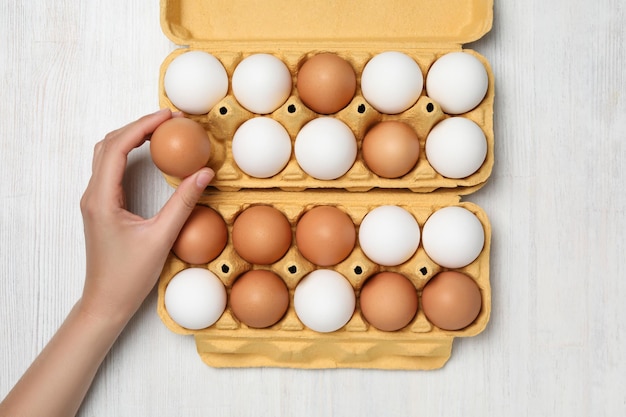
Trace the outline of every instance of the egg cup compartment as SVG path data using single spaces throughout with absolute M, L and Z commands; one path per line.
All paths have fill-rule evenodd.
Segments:
M 424 87 L 418 101 L 407 110 L 398 114 L 383 114 L 372 107 L 364 98 L 360 86 L 360 77 L 364 67 L 371 58 L 389 49 L 374 50 L 314 49 L 291 49 L 281 48 L 278 53 L 274 50 L 260 49 L 256 51 L 236 52 L 205 49 L 192 49 L 207 52 L 219 59 L 224 66 L 229 78 L 228 95 L 204 115 L 187 115 L 204 126 L 211 140 L 213 154 L 208 164 L 217 174 L 211 185 L 221 190 L 273 188 L 292 191 L 297 190 L 321 188 L 341 188 L 353 191 L 366 191 L 373 188 L 396 189 L 409 189 L 416 192 L 428 192 L 438 189 L 458 188 L 462 194 L 474 191 L 482 186 L 490 175 L 493 163 L 493 131 L 492 118 L 494 93 L 492 72 L 487 61 L 476 52 L 467 49 L 463 51 L 477 57 L 486 68 L 489 80 L 486 96 L 476 108 L 460 116 L 472 120 L 482 129 L 487 141 L 487 155 L 481 167 L 472 174 L 464 178 L 447 178 L 436 172 L 427 160 L 424 148 L 426 139 L 433 126 L 450 115 L 445 114 L 437 103 L 427 96 Z M 293 151 L 296 136 L 305 124 L 316 118 L 327 116 L 313 112 L 300 100 L 296 87 L 298 70 L 308 58 L 321 52 L 331 52 L 343 58 L 351 64 L 357 76 L 357 91 L 351 102 L 336 114 L 328 115 L 345 123 L 355 135 L 358 150 L 356 160 L 350 169 L 342 176 L 333 180 L 324 180 L 315 178 L 306 173 L 297 162 Z M 265 116 L 277 121 L 288 131 L 292 144 L 292 155 L 286 166 L 277 174 L 269 178 L 255 178 L 245 173 L 237 166 L 231 150 L 232 139 L 238 127 L 246 121 L 256 116 Z M 231 82 L 233 73 L 238 64 L 248 56 L 257 53 L 266 53 L 275 56 L 286 64 L 292 76 L 292 91 L 285 103 L 269 115 L 257 115 L 243 108 L 234 97 Z M 417 164 L 406 174 L 398 178 L 384 178 L 372 172 L 363 160 L 361 146 L 364 136 L 376 123 L 393 119 L 406 123 L 416 132 L 420 143 L 420 152 Z M 417 62 L 424 76 L 434 61 L 441 56 L 459 49 L 425 50 L 395 48 L 396 51 L 405 53 Z M 168 67 L 174 59 L 189 50 L 180 48 L 168 56 L 162 63 L 159 94 L 160 106 L 177 110 L 166 95 L 163 80 Z M 175 187 L 180 183 L 180 178 L 165 175 L 167 181 Z
M 352 193 L 341 190 L 329 191 L 310 190 L 300 193 L 261 190 L 246 192 L 247 202 L 242 202 L 242 193 L 213 191 L 202 198 L 200 204 L 208 206 L 220 213 L 226 222 L 229 232 L 228 245 L 217 258 L 205 265 L 193 265 L 183 262 L 173 254 L 169 256 L 158 284 L 158 311 L 162 320 L 172 332 L 195 336 L 199 354 L 204 362 L 214 367 L 248 367 L 265 366 L 311 368 L 335 368 L 344 367 L 394 369 L 434 369 L 442 366 L 450 356 L 453 338 L 473 336 L 484 330 L 492 308 L 489 279 L 490 225 L 484 211 L 474 204 L 461 201 L 454 194 L 422 195 L 404 191 L 373 190 L 367 193 Z M 349 281 L 357 297 L 356 309 L 347 324 L 337 331 L 322 333 L 307 328 L 296 315 L 293 300 L 294 291 L 299 282 L 312 271 L 322 268 L 309 262 L 299 252 L 295 242 L 295 228 L 298 221 L 308 210 L 318 206 L 335 206 L 349 215 L 357 229 L 365 215 L 377 206 L 393 204 L 404 208 L 414 216 L 421 229 L 429 216 L 438 209 L 450 206 L 464 207 L 476 215 L 483 227 L 486 241 L 478 258 L 468 265 L 454 270 L 468 274 L 480 288 L 482 303 L 481 312 L 471 324 L 460 330 L 452 331 L 439 329 L 428 321 L 420 306 L 416 315 L 408 325 L 398 331 L 381 331 L 369 324 L 361 314 L 358 298 L 361 289 L 370 277 L 382 271 L 398 272 L 409 279 L 421 298 L 421 291 L 430 279 L 446 269 L 429 259 L 421 243 L 411 259 L 397 266 L 381 266 L 368 259 L 357 242 L 351 254 L 337 265 L 323 268 L 337 271 Z M 189 330 L 178 325 L 169 315 L 165 307 L 164 295 L 169 282 L 178 272 L 191 267 L 207 268 L 221 280 L 229 295 L 233 284 L 243 273 L 255 269 L 268 269 L 280 276 L 289 290 L 290 302 L 287 312 L 280 321 L 268 328 L 251 328 L 240 322 L 230 309 L 230 302 L 218 321 L 210 327 L 200 330 Z M 284 214 L 292 226 L 292 246 L 281 259 L 270 265 L 254 265 L 242 259 L 233 248 L 231 234 L 235 218 L 248 207 L 261 204 L 271 205 Z

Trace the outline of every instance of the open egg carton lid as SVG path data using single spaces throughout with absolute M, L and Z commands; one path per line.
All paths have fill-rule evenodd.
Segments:
M 493 0 L 449 0 L 435 2 L 431 0 L 353 0 L 322 2 L 316 0 L 251 2 L 247 0 L 161 0 L 161 27 L 166 36 L 176 44 L 199 48 L 236 51 L 256 49 L 260 47 L 279 50 L 285 46 L 308 44 L 317 49 L 333 45 L 349 48 L 357 47 L 369 50 L 381 48 L 425 48 L 444 49 L 478 40 L 491 29 L 493 14 Z
M 214 55 L 223 65 L 229 77 L 228 95 L 205 114 L 187 116 L 203 125 L 212 142 L 213 152 L 208 165 L 217 173 L 211 187 L 227 191 L 246 189 L 280 189 L 290 191 L 301 191 L 307 189 L 340 189 L 361 192 L 376 188 L 389 189 L 403 189 L 425 193 L 437 190 L 453 190 L 458 196 L 472 193 L 484 185 L 491 173 L 494 158 L 493 117 L 494 83 L 489 63 L 475 51 L 464 50 L 482 61 L 488 75 L 488 89 L 482 102 L 472 110 L 460 115 L 446 114 L 438 103 L 428 96 L 425 88 L 413 106 L 398 114 L 385 114 L 373 108 L 362 95 L 360 77 L 367 62 L 376 55 L 388 51 L 402 52 L 414 59 L 425 76 L 433 63 L 445 53 L 462 51 L 462 44 L 477 40 L 491 29 L 493 14 L 493 0 L 453 0 L 442 2 L 420 0 L 408 2 L 399 0 L 385 2 L 378 0 L 332 2 L 305 1 L 293 2 L 280 1 L 254 2 L 238 0 L 161 0 L 161 27 L 166 36 L 181 47 L 171 53 L 162 63 L 159 87 L 160 106 L 178 109 L 165 94 L 164 83 L 165 72 L 175 58 L 191 50 L 200 50 Z M 343 58 L 353 66 L 357 77 L 357 91 L 352 101 L 340 111 L 330 116 L 343 122 L 353 131 L 359 151 L 353 164 L 345 174 L 331 180 L 316 178 L 303 170 L 293 154 L 283 170 L 270 177 L 260 178 L 249 175 L 236 164 L 231 147 L 233 135 L 243 123 L 255 117 L 264 116 L 274 119 L 286 128 L 293 144 L 300 130 L 309 122 L 323 116 L 304 106 L 295 86 L 299 69 L 307 59 L 320 52 L 331 52 Z M 457 115 L 475 122 L 485 135 L 487 149 L 484 162 L 474 173 L 462 178 L 445 176 L 436 171 L 425 155 L 426 138 L 433 127 L 443 120 Z M 230 84 L 234 70 L 243 59 L 255 53 L 272 54 L 285 63 L 293 77 L 293 89 L 286 102 L 271 114 L 259 115 L 246 110 L 235 98 Z M 364 159 L 361 146 L 366 133 L 379 122 L 391 120 L 403 122 L 414 128 L 420 143 L 420 153 L 417 162 L 410 171 L 400 177 L 386 178 L 371 171 Z M 180 178 L 165 175 L 167 182 L 175 188 L 180 182 Z

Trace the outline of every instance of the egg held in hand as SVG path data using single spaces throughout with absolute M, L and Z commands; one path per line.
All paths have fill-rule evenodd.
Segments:
M 211 144 L 208 135 L 200 124 L 190 119 L 180 117 L 176 117 L 163 122 L 153 133 L 150 140 L 150 151 L 153 162 L 162 172 L 168 175 L 180 178 L 184 178 L 196 172 L 207 164 L 211 155 Z

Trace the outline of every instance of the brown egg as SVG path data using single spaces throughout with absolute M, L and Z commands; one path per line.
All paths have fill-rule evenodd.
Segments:
M 356 229 L 350 217 L 344 211 L 332 206 L 318 206 L 308 211 L 301 217 L 296 226 L 296 243 L 300 253 L 307 259 L 318 266 L 331 266 L 343 261 L 353 250 L 356 240 Z
M 480 312 L 482 303 L 480 290 L 472 278 L 462 273 L 454 271 L 446 271 L 438 274 L 427 282 L 422 293 L 422 308 L 428 320 L 437 327 L 446 330 L 460 330 L 471 324 L 476 318 Z
M 288 220 L 280 211 L 270 206 L 261 205 L 249 207 L 237 216 L 233 225 L 232 234 L 233 247 L 242 258 L 251 263 L 264 265 L 274 263 L 284 256 L 290 247 L 292 239 L 292 231 Z
M 232 311 L 236 318 L 248 326 L 255 328 L 264 328 L 274 325 L 284 316 L 289 304 L 289 293 L 284 281 L 272 271 L 264 270 L 250 270 L 237 279 L 233 285 L 230 295 L 230 303 Z
M 176 117 L 163 122 L 153 133 L 150 140 L 150 150 L 152 159 L 155 165 L 165 174 L 180 178 L 186 177 L 194 173 L 207 164 L 211 154 L 211 146 L 209 137 L 203 127 L 198 123 L 190 119 L 180 117 Z
M 367 132 L 363 140 L 362 147 L 362 152 L 363 158 L 366 164 L 371 171 L 380 176 L 386 178 L 398 178 L 408 173 L 417 163 L 420 151 L 420 145 L 418 137 L 412 127 L 403 122 L 390 120 L 381 122 L 377 124 Z
M 346 60 L 333 53 L 320 53 L 306 60 L 298 72 L 296 86 L 299 96 L 303 103 L 312 110 L 318 113 L 325 114 L 335 113 L 347 106 L 355 95 L 356 87 L 356 77 L 354 69 Z
M 219 213 L 209 207 L 198 205 L 194 209 L 179 234 L 173 246 L 172 250 L 177 257 L 186 262 L 192 264 L 205 264 L 215 259 L 222 251 L 226 245 L 228 234 L 226 223 Z
M 396 331 L 408 325 L 416 315 L 418 307 L 418 298 L 416 288 L 405 276 L 394 272 L 381 272 L 368 279 L 365 283 L 360 294 L 360 301 L 361 311 L 365 320 L 378 329 L 385 331 Z

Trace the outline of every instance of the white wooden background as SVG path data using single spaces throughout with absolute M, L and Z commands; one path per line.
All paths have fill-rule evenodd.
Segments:
M 625 266 L 626 198 L 624 191 L 626 152 L 626 10 L 622 0 L 496 1 L 493 31 L 471 47 L 489 59 L 496 75 L 497 101 L 495 108 L 496 165 L 487 187 L 467 199 L 482 205 L 493 224 L 492 267 L 493 304 L 490 325 L 480 336 L 455 341 L 452 358 L 443 369 L 427 373 L 359 370 L 212 369 L 199 361 L 192 338 L 175 335 L 166 329 L 155 313 L 156 299 L 154 292 L 108 356 L 82 409 L 80 416 L 193 416 L 216 415 L 249 416 L 406 416 L 626 416 L 626 273 Z M 175 46 L 160 32 L 158 0 L 30 0 L 26 2 L 0 0 L 0 272 L 0 397 L 5 395 L 56 329 L 81 292 L 84 264 L 82 224 L 78 202 L 89 177 L 93 145 L 111 130 L 157 108 L 158 65 Z M 145 147 L 133 153 L 128 185 L 130 206 L 139 214 L 152 215 L 172 192 L 150 163 Z

